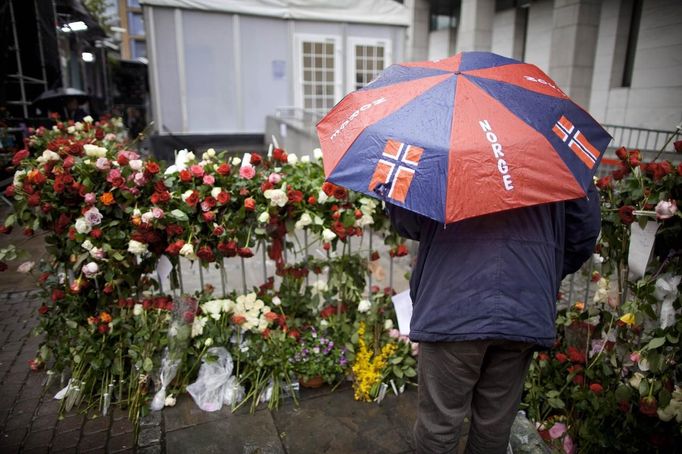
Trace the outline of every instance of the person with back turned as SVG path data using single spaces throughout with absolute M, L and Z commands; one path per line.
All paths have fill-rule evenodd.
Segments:
M 392 224 L 400 235 L 419 242 L 419 250 L 410 283 L 410 293 L 414 305 L 410 331 L 410 339 L 420 343 L 418 371 L 419 389 L 417 421 L 414 430 L 417 453 L 456 453 L 464 418 L 471 416 L 466 452 L 492 454 L 506 452 L 511 428 L 520 401 L 526 374 L 534 351 L 552 346 L 555 340 L 556 298 L 562 278 L 576 271 L 592 254 L 600 228 L 599 196 L 594 185 L 590 185 L 586 198 L 515 209 L 473 218 L 446 225 L 393 205 L 387 207 Z

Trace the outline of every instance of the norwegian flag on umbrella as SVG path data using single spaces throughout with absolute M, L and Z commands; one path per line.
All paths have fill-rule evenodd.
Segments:
M 327 180 L 335 184 L 376 197 L 445 223 L 515 208 L 584 197 L 611 137 L 590 115 L 577 105 L 543 72 L 535 66 L 487 52 L 465 52 L 442 60 L 391 65 L 367 86 L 346 96 L 317 125 Z

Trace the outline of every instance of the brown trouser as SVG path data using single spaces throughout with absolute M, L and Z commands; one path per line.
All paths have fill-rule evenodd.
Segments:
M 521 397 L 523 385 L 533 352 L 533 344 L 503 340 L 481 340 L 446 343 L 420 343 L 418 367 L 419 381 L 418 413 L 414 431 L 417 453 L 455 453 L 457 447 L 464 418 L 470 414 L 471 420 L 466 448 L 466 452 L 492 454 L 506 452 L 511 428 Z

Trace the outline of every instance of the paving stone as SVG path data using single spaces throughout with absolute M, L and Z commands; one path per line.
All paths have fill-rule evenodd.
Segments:
M 53 432 L 52 430 L 44 430 L 36 432 L 30 432 L 26 438 L 23 447 L 25 449 L 43 448 L 47 448 L 52 440 Z
M 155 446 L 151 446 L 137 449 L 137 454 L 161 454 L 162 450 L 162 449 L 160 445 L 153 445 Z M 221 451 L 224 452 L 226 451 Z
M 86 435 L 95 433 L 105 431 L 109 428 L 110 424 L 110 418 L 106 416 L 102 417 L 98 417 L 93 419 L 88 418 L 85 422 L 83 429 L 83 433 Z
M 167 407 L 162 411 L 164 419 L 164 427 L 167 432 L 208 422 L 228 418 L 232 413 L 229 407 L 225 406 L 220 410 L 215 412 L 206 412 L 197 407 L 195 403 L 189 395 L 182 395 L 177 398 L 176 406 L 172 407 Z
M 57 424 L 58 420 L 57 415 L 45 415 L 43 416 L 39 416 L 34 419 L 31 426 L 31 430 L 34 431 L 41 430 L 54 429 Z
M 153 412 L 141 418 L 140 422 L 140 426 L 143 427 L 156 426 L 160 425 L 162 419 L 162 415 L 160 411 L 158 412 Z
M 33 415 L 40 402 L 40 398 L 34 398 L 32 399 L 28 399 L 21 401 L 17 402 L 14 407 L 12 413 L 14 415 L 26 414 Z
M 93 434 L 87 435 L 83 435 L 80 440 L 78 444 L 79 451 L 99 450 L 103 450 L 106 445 L 108 436 L 106 432 L 99 432 Z
M 208 454 L 229 452 L 232 447 L 238 447 L 240 453 L 280 454 L 285 452 L 269 411 L 257 411 L 253 415 L 247 414 L 231 414 L 226 418 L 203 423 L 195 426 L 166 433 L 165 443 L 167 454 L 181 454 L 204 453 Z M 293 453 L 297 451 L 287 451 Z
M 130 433 L 134 431 L 134 426 L 129 420 L 125 419 L 120 419 L 112 422 L 110 429 L 110 434 L 113 436 Z
M 157 426 L 153 426 L 141 429 L 138 438 L 137 445 L 143 447 L 148 446 L 160 443 L 161 439 L 161 428 Z
M 41 454 L 48 453 L 49 451 L 48 447 L 36 447 L 38 448 L 33 448 L 29 449 L 23 448 L 21 451 L 22 454 Z
M 123 419 L 123 418 L 127 419 L 129 415 L 128 414 L 128 410 L 126 407 L 125 409 L 118 406 L 115 406 L 112 412 L 112 416 L 114 420 Z
M 72 416 L 67 416 L 60 420 L 58 420 L 56 430 L 58 433 L 62 433 L 76 430 L 80 430 L 83 424 L 85 417 L 81 415 L 70 415 Z
M 48 397 L 49 398 L 43 400 L 37 412 L 37 416 L 52 415 L 58 415 L 61 407 L 61 402 Z
M 7 430 L 0 434 L 0 452 L 9 452 L 14 449 L 18 447 L 22 442 L 24 438 L 27 431 L 26 428 L 19 428 L 21 429 Z
M 305 405 L 297 408 L 293 405 L 286 404 L 279 410 L 272 413 L 277 428 L 287 452 L 305 453 L 309 452 L 322 453 L 342 452 L 347 454 L 372 452 L 391 453 L 396 454 L 411 450 L 410 446 L 388 417 L 388 411 L 381 406 L 373 403 L 357 402 L 353 400 L 352 389 L 347 390 L 305 401 Z
M 128 434 L 119 435 L 111 437 L 108 442 L 107 447 L 108 452 L 117 452 L 131 449 L 135 447 L 135 438 L 133 433 L 126 433 Z
M 53 451 L 66 450 L 71 450 L 72 453 L 74 449 L 77 446 L 80 439 L 80 431 L 69 431 L 71 432 L 60 433 L 56 433 L 52 441 L 52 445 L 51 446 Z

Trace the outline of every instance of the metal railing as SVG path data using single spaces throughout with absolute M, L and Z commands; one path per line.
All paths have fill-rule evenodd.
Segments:
M 659 130 L 617 125 L 603 124 L 604 129 L 612 135 L 613 139 L 610 146 L 614 148 L 618 148 L 622 146 L 632 150 L 637 149 L 643 152 L 658 152 L 662 150 L 665 152 L 673 152 L 672 143 L 677 140 L 682 136 L 682 132 L 679 128 L 673 131 L 667 130 Z

